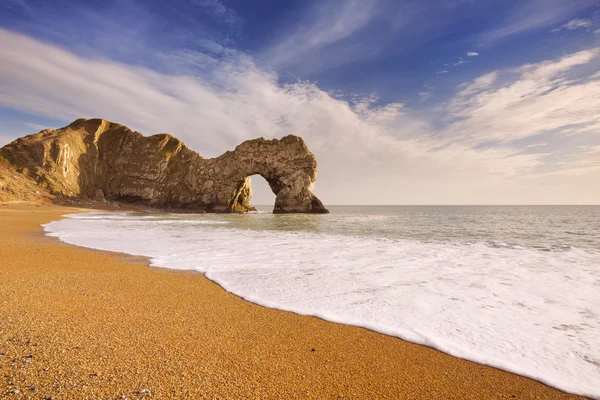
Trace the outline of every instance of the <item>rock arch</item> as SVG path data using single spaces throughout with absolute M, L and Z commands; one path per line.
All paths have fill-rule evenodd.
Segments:
M 252 194 L 249 176 L 260 174 L 269 184 L 276 197 L 274 213 L 324 213 L 329 212 L 312 192 L 318 169 L 316 159 L 299 136 L 289 135 L 279 140 L 254 139 L 242 143 L 233 150 L 213 159 L 205 159 L 176 138 L 165 133 L 146 137 L 122 125 L 99 119 L 80 119 L 66 127 L 56 130 L 46 130 L 17 140 L 0 149 L 0 154 L 21 172 L 37 181 L 40 186 L 59 197 L 88 199 L 97 198 L 118 201 L 135 201 L 162 208 L 181 209 L 212 212 L 244 212 L 251 209 L 249 204 Z
M 275 139 L 269 140 L 262 138 L 246 141 L 241 144 L 233 151 L 211 160 L 206 160 L 210 170 L 217 171 L 223 187 L 232 191 L 230 205 L 231 211 L 248 209 L 251 196 L 250 175 L 260 175 L 265 179 L 275 195 L 274 213 L 287 213 L 291 212 L 316 213 L 328 212 L 320 201 L 312 192 L 318 169 L 316 159 L 301 138 L 293 135 L 289 135 L 279 140 Z M 230 181 L 232 186 L 228 187 Z

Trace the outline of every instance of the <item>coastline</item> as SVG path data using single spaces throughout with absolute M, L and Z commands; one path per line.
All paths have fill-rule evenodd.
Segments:
M 233 295 L 198 273 L 149 268 L 141 258 L 71 246 L 52 238 L 36 236 L 42 234 L 41 225 L 67 213 L 87 210 L 48 205 L 6 204 L 0 207 L 0 330 L 0 394 L 25 398 L 118 397 L 197 398 L 403 398 L 478 399 L 518 398 L 563 399 L 580 397 L 566 394 L 533 380 L 450 356 L 433 349 L 357 327 L 328 322 L 317 318 L 261 307 Z

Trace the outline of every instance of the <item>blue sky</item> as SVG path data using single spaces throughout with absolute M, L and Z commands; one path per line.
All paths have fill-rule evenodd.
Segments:
M 360 0 L 270 1 L 264 0 L 74 1 L 0 0 L 0 145 L 44 127 L 60 127 L 79 117 L 100 117 L 123 123 L 148 135 L 168 130 L 205 156 L 214 156 L 244 140 L 259 136 L 279 137 L 292 132 L 304 137 L 321 164 L 316 193 L 328 204 L 431 204 L 600 203 L 600 152 L 599 89 L 600 0 Z M 257 203 L 272 201 L 272 195 L 255 179 Z

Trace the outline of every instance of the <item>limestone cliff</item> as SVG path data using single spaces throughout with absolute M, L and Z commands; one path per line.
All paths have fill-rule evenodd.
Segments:
M 317 174 L 317 161 L 300 137 L 290 135 L 278 140 L 255 139 L 244 142 L 231 151 L 212 159 L 205 159 L 170 134 L 162 134 L 146 137 L 122 125 L 99 119 L 80 119 L 61 129 L 47 130 L 18 139 L 0 149 L 0 154 L 18 171 L 36 182 L 46 191 L 61 198 L 102 199 L 137 202 L 163 208 L 187 209 L 191 211 L 224 212 L 244 212 L 250 210 L 251 187 L 249 177 L 258 174 L 265 178 L 276 196 L 274 213 L 323 213 L 328 212 L 319 199 L 311 193 Z
M 17 172 L 13 166 L 5 160 L 0 157 L 0 202 L 48 202 L 54 197 L 37 185 L 35 181 Z

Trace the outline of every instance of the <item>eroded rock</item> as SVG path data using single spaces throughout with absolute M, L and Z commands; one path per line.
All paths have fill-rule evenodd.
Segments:
M 19 172 L 34 180 L 48 192 L 61 197 L 117 201 L 135 201 L 158 207 L 213 212 L 244 212 L 252 209 L 249 204 L 252 194 L 249 177 L 256 174 L 263 176 L 276 196 L 274 213 L 324 213 L 328 211 L 311 191 L 317 176 L 317 161 L 300 137 L 290 135 L 278 140 L 255 139 L 244 142 L 231 151 L 213 159 L 205 159 L 170 134 L 160 134 L 147 137 L 122 125 L 99 119 L 80 119 L 61 129 L 44 131 L 18 139 L 0 149 L 0 155 L 10 162 Z
M 41 203 L 50 202 L 54 196 L 44 190 L 32 179 L 20 173 L 9 163 L 0 156 L 0 202 L 28 202 Z

